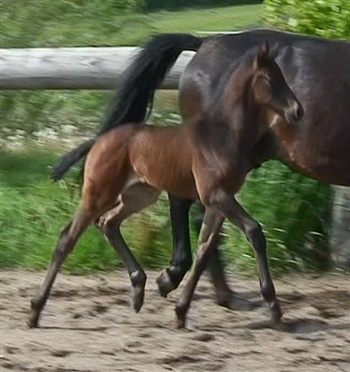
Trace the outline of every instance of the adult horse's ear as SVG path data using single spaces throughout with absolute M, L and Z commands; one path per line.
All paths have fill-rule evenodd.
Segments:
M 269 58 L 269 46 L 267 40 L 260 48 L 257 55 L 256 63 L 258 68 L 260 68 L 264 66 L 267 62 Z

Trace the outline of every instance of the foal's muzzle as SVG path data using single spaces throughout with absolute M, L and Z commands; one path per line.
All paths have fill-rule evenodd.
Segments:
M 297 101 L 293 101 L 289 103 L 289 106 L 285 113 L 285 116 L 288 123 L 291 124 L 297 122 L 302 119 L 302 118 L 304 115 L 304 110 L 302 105 Z

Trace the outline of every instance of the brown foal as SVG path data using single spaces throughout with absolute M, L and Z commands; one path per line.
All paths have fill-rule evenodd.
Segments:
M 146 275 L 126 244 L 120 232 L 120 224 L 131 215 L 156 202 L 162 189 L 180 197 L 200 200 L 206 208 L 203 226 L 200 234 L 198 251 L 194 266 L 184 290 L 176 306 L 177 324 L 179 328 L 184 327 L 187 313 L 195 287 L 209 259 L 224 218 L 228 219 L 242 231 L 253 246 L 256 254 L 262 295 L 270 307 L 274 321 L 280 321 L 281 313 L 268 267 L 265 238 L 260 226 L 239 204 L 233 195 L 240 189 L 252 164 L 249 155 L 253 147 L 272 125 L 292 125 L 302 116 L 302 106 L 288 86 L 277 64 L 269 54 L 268 45 L 250 50 L 234 64 L 218 89 L 217 96 L 222 99 L 213 99 L 214 104 L 209 110 L 187 124 L 176 127 L 155 127 L 130 123 L 110 131 L 99 138 L 88 154 L 85 164 L 84 181 L 80 206 L 74 218 L 61 232 L 46 278 L 36 297 L 32 301 L 32 311 L 28 324 L 33 327 L 38 326 L 38 320 L 58 271 L 64 260 L 73 249 L 80 236 L 90 224 L 95 223 L 121 257 L 129 273 L 133 289 L 133 307 L 137 313 L 143 305 Z

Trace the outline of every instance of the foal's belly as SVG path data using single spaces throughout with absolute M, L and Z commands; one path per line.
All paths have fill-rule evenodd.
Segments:
M 131 158 L 131 165 L 134 171 L 141 181 L 147 183 L 153 187 L 183 198 L 196 199 L 198 195 L 197 194 L 195 182 L 192 171 L 192 155 L 191 146 L 185 137 L 180 135 L 179 131 L 166 128 L 157 130 L 147 131 L 140 133 L 133 143 Z
M 150 164 L 147 161 L 142 164 L 136 164 L 134 170 L 140 180 L 160 190 L 163 190 L 179 197 L 191 199 L 197 199 L 198 196 L 194 179 L 190 169 L 185 170 L 183 169 L 179 169 L 176 165 L 167 163 L 167 164 L 158 165 Z

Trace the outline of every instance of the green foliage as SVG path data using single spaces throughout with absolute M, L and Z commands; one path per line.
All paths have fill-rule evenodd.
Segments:
M 265 21 L 268 26 L 280 28 L 288 31 L 320 36 L 327 38 L 340 38 L 349 39 L 350 35 L 350 2 L 347 0 L 315 0 L 311 1 L 297 0 L 265 0 Z

